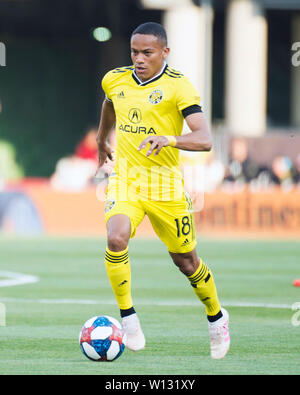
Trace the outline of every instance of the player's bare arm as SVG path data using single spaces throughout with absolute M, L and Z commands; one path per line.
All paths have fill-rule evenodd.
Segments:
M 113 160 L 112 151 L 111 147 L 107 142 L 107 138 L 115 123 L 115 111 L 112 102 L 105 99 L 102 106 L 101 116 L 99 126 L 98 133 L 96 138 L 98 146 L 98 167 L 97 171 L 104 164 L 107 159 Z
M 198 112 L 188 115 L 185 119 L 187 124 L 191 132 L 182 136 L 154 136 L 148 137 L 142 141 L 138 149 L 140 150 L 146 148 L 148 144 L 151 144 L 146 154 L 147 156 L 151 155 L 154 150 L 154 155 L 158 155 L 163 147 L 172 146 L 179 149 L 190 151 L 210 151 L 212 147 L 212 137 L 210 131 L 208 127 L 207 122 L 203 113 Z

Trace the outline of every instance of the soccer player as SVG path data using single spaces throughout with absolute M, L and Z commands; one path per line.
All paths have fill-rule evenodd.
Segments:
M 105 217 L 107 232 L 107 247 L 105 257 L 106 270 L 122 317 L 122 324 L 127 335 L 127 347 L 135 352 L 145 347 L 145 338 L 133 304 L 131 293 L 131 274 L 128 245 L 142 219 L 147 215 L 157 235 L 165 244 L 174 263 L 188 279 L 196 295 L 205 306 L 211 345 L 211 357 L 216 359 L 223 358 L 229 349 L 230 340 L 228 327 L 229 317 L 228 312 L 220 306 L 212 272 L 197 254 L 195 228 L 192 202 L 185 192 L 183 186 L 182 174 L 179 168 L 179 150 L 202 151 L 210 151 L 212 146 L 212 138 L 200 105 L 199 94 L 187 78 L 180 72 L 169 67 L 166 62 L 169 51 L 166 33 L 162 25 L 150 21 L 137 27 L 133 32 L 131 38 L 131 52 L 132 66 L 117 68 L 108 72 L 102 80 L 102 87 L 106 96 L 102 106 L 101 116 L 97 138 L 99 153 L 99 169 L 107 159 L 113 159 L 112 150 L 106 139 L 115 124 L 116 135 L 116 147 L 115 168 L 109 179 L 105 209 Z M 181 136 L 184 118 L 191 132 Z

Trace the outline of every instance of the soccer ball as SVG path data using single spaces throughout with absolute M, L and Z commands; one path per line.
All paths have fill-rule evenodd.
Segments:
M 79 336 L 79 342 L 81 350 L 86 357 L 94 361 L 113 361 L 121 356 L 125 348 L 126 342 L 126 335 L 120 323 L 116 319 L 109 316 L 95 316 L 86 321 L 81 330 Z

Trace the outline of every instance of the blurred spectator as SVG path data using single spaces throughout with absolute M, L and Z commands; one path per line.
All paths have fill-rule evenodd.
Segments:
M 82 139 L 81 139 L 76 147 L 73 155 L 61 158 L 56 165 L 55 171 L 50 180 L 51 185 L 57 190 L 78 191 L 85 189 L 90 183 L 97 169 L 98 153 L 96 139 L 97 129 L 92 127 L 86 133 Z
M 185 188 L 191 196 L 200 192 L 212 192 L 222 183 L 225 172 L 224 166 L 220 160 L 217 157 L 214 151 L 208 152 L 198 152 L 184 151 L 180 156 L 181 169 L 183 173 Z
M 222 183 L 224 176 L 224 165 L 217 157 L 214 151 L 208 152 L 199 152 L 180 150 L 180 166 L 183 176 L 185 189 L 190 195 L 194 201 L 194 209 L 196 204 L 195 200 L 198 195 L 204 192 L 212 192 Z M 182 134 L 191 133 L 185 121 Z
M 292 175 L 293 183 L 299 186 L 300 188 L 300 152 L 295 159 L 295 163 L 292 167 L 291 171 Z
M 51 185 L 56 189 L 61 190 L 74 191 L 74 192 L 83 190 L 94 182 L 94 179 L 98 163 L 98 148 L 96 140 L 97 131 L 96 128 L 90 128 L 82 139 L 78 144 L 73 155 L 66 157 L 60 159 L 57 163 L 55 171 L 50 180 Z M 110 174 L 114 166 L 114 162 L 107 160 L 107 162 L 102 166 L 97 174 L 97 178 L 107 178 Z M 112 146 L 114 146 L 115 134 L 113 131 L 109 137 L 109 141 Z
M 87 160 L 79 158 L 75 155 L 70 156 L 62 158 L 57 162 L 54 174 L 50 177 L 50 183 L 52 187 L 58 190 L 63 190 L 76 192 L 80 191 L 84 189 L 89 185 L 91 180 L 95 173 L 97 166 L 96 162 L 92 160 Z
M 252 180 L 256 178 L 262 170 L 259 165 L 250 159 L 248 153 L 248 143 L 246 139 L 242 138 L 237 138 L 232 140 L 231 153 L 228 166 L 226 170 L 225 180 L 228 181 L 234 182 L 238 181 L 242 183 L 248 183 Z
M 190 151 L 180 151 L 180 165 L 183 176 L 185 189 L 193 198 L 193 193 L 202 192 L 203 190 L 203 181 L 204 161 L 204 157 L 206 153 L 202 154 L 198 152 Z
M 220 186 L 224 178 L 225 174 L 225 168 L 223 164 L 217 157 L 214 151 L 210 151 L 206 158 L 204 166 L 204 191 L 207 192 L 212 192 Z
M 24 174 L 23 169 L 19 165 L 16 160 L 16 152 L 14 146 L 10 143 L 6 141 L 0 140 L 0 190 L 3 189 L 7 181 L 15 180 L 19 180 L 23 178 Z
M 87 160 L 91 160 L 97 162 L 98 162 L 98 148 L 96 140 L 97 133 L 97 129 L 95 127 L 91 127 L 87 132 L 83 138 L 78 144 L 75 150 L 75 156 L 82 159 Z
M 216 190 L 223 180 L 225 171 L 222 163 L 213 152 L 215 151 L 207 152 L 180 151 L 180 164 L 183 175 L 185 189 L 192 199 L 194 212 L 197 212 L 202 210 L 204 206 L 204 197 L 205 193 L 210 193 Z
M 272 163 L 272 182 L 277 185 L 279 185 L 283 187 L 289 187 L 293 184 L 292 169 L 292 162 L 290 158 L 286 156 L 278 156 L 276 157 L 275 157 Z

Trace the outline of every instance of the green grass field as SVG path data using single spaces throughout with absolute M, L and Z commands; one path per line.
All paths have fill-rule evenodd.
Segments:
M 139 315 L 147 341 L 146 349 L 136 354 L 126 350 L 119 359 L 111 363 L 99 363 L 90 361 L 81 353 L 78 343 L 78 334 L 84 322 L 92 316 L 106 314 L 119 318 L 119 312 L 114 300 L 106 274 L 103 259 L 106 241 L 97 239 L 13 238 L 1 237 L 0 242 L 0 302 L 6 307 L 6 326 L 0 326 L 0 374 L 38 375 L 42 374 L 85 375 L 89 374 L 108 375 L 204 375 L 237 374 L 256 375 L 263 374 L 292 375 L 300 373 L 300 326 L 294 326 L 291 321 L 293 315 L 292 304 L 300 301 L 300 289 L 292 286 L 293 279 L 300 276 L 300 243 L 291 241 L 233 241 L 199 240 L 198 251 L 213 272 L 221 301 L 230 313 L 231 349 L 225 359 L 216 361 L 210 358 L 207 325 L 204 308 L 198 301 L 188 281 L 172 263 L 164 246 L 159 240 L 132 240 L 130 246 L 133 283 L 133 295 L 136 309 Z M 4 286 L 3 281 L 7 279 L 6 271 L 39 277 L 37 282 L 12 286 Z

